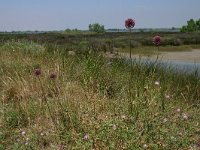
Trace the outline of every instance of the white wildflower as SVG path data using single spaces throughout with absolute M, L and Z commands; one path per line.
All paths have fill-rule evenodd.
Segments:
M 169 95 L 165 95 L 166 100 L 167 99 L 170 99 L 170 96 Z
M 145 144 L 143 146 L 144 149 L 148 148 L 148 146 L 149 145 Z
M 22 136 L 23 136 L 27 133 L 24 131 L 21 132 Z
M 182 115 L 183 119 L 187 120 L 188 118 L 187 114 L 183 113 Z
M 169 120 L 167 118 L 164 118 L 163 123 L 165 123 Z
M 85 134 L 83 138 L 85 140 L 89 140 L 89 134 Z
M 116 130 L 117 128 L 117 127 L 114 123 L 112 126 L 113 130 Z
M 155 81 L 155 85 L 159 86 L 160 84 L 160 82 L 159 81 Z
M 126 116 L 124 115 L 121 116 L 122 119 L 126 119 Z

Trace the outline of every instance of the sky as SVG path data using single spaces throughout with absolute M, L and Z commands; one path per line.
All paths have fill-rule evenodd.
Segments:
M 163 28 L 180 27 L 187 23 L 185 22 L 191 18 L 196 20 L 200 18 L 200 0 L 0 0 L 0 31 L 25 31 L 29 30 L 34 31 L 36 30 L 40 31 L 63 30 L 68 28 L 73 29 L 88 29 L 88 25 L 91 23 L 98 23 L 102 24 L 107 28 L 124 28 L 124 21 L 128 18 L 133 18 L 136 22 L 135 28 Z

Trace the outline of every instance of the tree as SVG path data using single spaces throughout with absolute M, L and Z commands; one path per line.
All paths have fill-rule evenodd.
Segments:
M 181 26 L 183 27 L 179 30 L 182 32 L 187 32 L 187 26 L 183 25 L 185 26 Z
M 196 21 L 197 29 L 198 30 L 200 31 L 200 19 Z
M 89 31 L 96 32 L 97 33 L 101 33 L 105 32 L 105 30 L 104 25 L 100 25 L 99 23 L 95 23 L 93 24 L 89 24 Z
M 179 31 L 184 32 L 193 32 L 200 31 L 200 19 L 196 21 L 193 19 L 191 19 L 187 21 L 187 25 L 182 26 L 181 30 Z
M 196 31 L 196 24 L 194 20 L 193 19 L 189 19 L 191 20 L 187 21 L 187 29 L 189 32 L 193 32 Z

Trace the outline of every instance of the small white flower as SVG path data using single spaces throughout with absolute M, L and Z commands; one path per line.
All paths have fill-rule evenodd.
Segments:
M 89 140 L 89 134 L 85 134 L 83 138 L 85 140 Z
M 183 136 L 183 133 L 181 132 L 178 133 L 179 136 Z
M 187 120 L 188 118 L 187 114 L 183 113 L 182 115 L 183 119 Z
M 24 131 L 21 132 L 22 136 L 23 136 L 27 133 Z
M 176 111 L 179 112 L 181 111 L 179 107 Z
M 121 116 L 122 119 L 126 119 L 126 116 L 124 115 Z
M 144 89 L 147 90 L 148 90 L 148 86 L 145 86 Z
M 143 146 L 144 149 L 148 148 L 148 146 L 149 145 L 145 144 Z
M 107 65 L 112 65 L 112 62 L 108 62 Z
M 164 118 L 163 123 L 165 123 L 169 120 L 167 118 Z
M 115 124 L 112 125 L 113 130 L 116 130 L 117 128 Z
M 44 133 L 39 134 L 42 136 L 44 136 Z
M 155 81 L 155 85 L 159 86 L 160 84 L 160 82 L 159 81 Z
M 170 99 L 170 96 L 168 95 L 165 96 L 166 99 Z
M 176 138 L 173 136 L 169 137 L 172 138 L 170 139 L 176 141 Z

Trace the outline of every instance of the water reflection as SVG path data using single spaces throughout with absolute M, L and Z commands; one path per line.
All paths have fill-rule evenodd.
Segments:
M 155 60 L 154 58 L 154 60 L 149 58 L 139 58 L 135 59 L 136 61 L 146 65 L 158 65 L 163 68 L 170 70 L 172 70 L 178 73 L 191 74 L 195 73 L 196 74 L 200 77 L 200 63 L 196 63 L 180 61 L 169 60 L 167 61 L 159 59 L 159 58 Z

